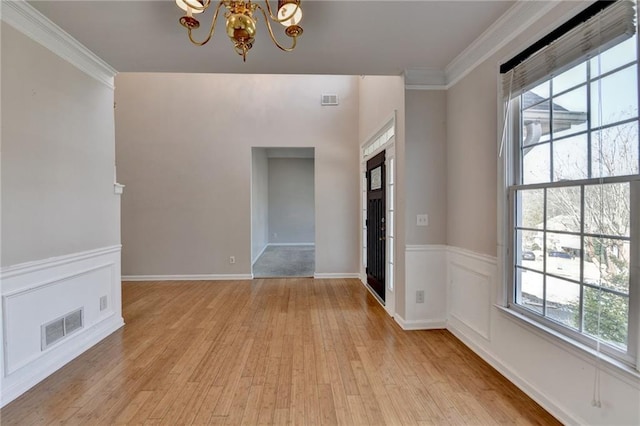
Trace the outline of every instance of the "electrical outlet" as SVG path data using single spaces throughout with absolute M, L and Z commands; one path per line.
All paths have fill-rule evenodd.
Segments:
M 418 214 L 417 217 L 417 226 L 428 226 L 429 222 L 429 219 L 427 214 Z
M 100 311 L 107 309 L 108 305 L 108 299 L 106 295 L 100 297 Z
M 416 291 L 416 303 L 424 303 L 424 292 L 423 290 L 420 290 Z
M 231 264 L 235 264 L 236 261 L 235 256 L 230 256 L 229 259 L 229 263 Z

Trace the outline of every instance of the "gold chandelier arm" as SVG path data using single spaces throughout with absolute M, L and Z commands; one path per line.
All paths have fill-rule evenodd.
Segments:
M 280 19 L 278 17 L 273 15 L 272 10 L 270 6 L 269 0 L 265 0 L 266 7 L 269 15 L 271 19 L 272 20 L 279 23 L 285 22 L 289 20 L 294 17 L 300 7 L 300 3 L 299 1 L 296 3 L 296 7 L 294 8 L 292 13 L 288 16 L 284 18 Z M 265 20 L 267 20 L 267 17 L 265 13 L 259 5 L 257 5 L 263 12 L 263 14 L 265 14 Z
M 196 45 L 201 46 L 207 43 L 211 39 L 214 34 L 218 16 L 220 8 L 224 4 L 225 0 L 221 0 L 218 4 L 215 10 L 211 25 L 210 30 L 208 35 L 203 41 L 199 42 L 194 39 L 192 35 L 192 29 L 188 27 L 188 35 L 191 42 Z
M 264 16 L 266 25 L 270 36 L 272 40 L 277 47 L 284 51 L 289 52 L 293 51 L 296 46 L 297 42 L 297 37 L 292 37 L 293 41 L 292 46 L 288 48 L 283 46 L 279 43 L 275 37 L 265 10 L 259 5 L 256 7 L 261 11 Z

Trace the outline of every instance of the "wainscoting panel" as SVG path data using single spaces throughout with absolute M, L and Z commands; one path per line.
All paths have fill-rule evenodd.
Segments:
M 460 322 L 486 340 L 490 340 L 492 297 L 492 289 L 496 274 L 496 263 L 495 258 L 480 255 L 457 248 L 449 247 L 449 260 L 448 273 L 449 287 L 448 291 L 449 309 L 449 317 Z
M 120 262 L 120 245 L 8 267 L 2 270 L 2 283 L 3 357 L 2 406 L 6 404 L 123 325 L 121 306 Z M 42 341 L 42 326 L 78 310 L 82 310 L 82 326 L 70 332 L 71 326 L 58 334 L 65 336 L 45 347 Z
M 445 328 L 447 315 L 446 309 L 447 305 L 446 275 L 447 247 L 442 245 L 407 245 L 405 252 L 405 317 L 396 317 L 397 322 L 405 329 L 422 329 Z M 423 295 L 423 302 L 418 302 L 418 291 Z

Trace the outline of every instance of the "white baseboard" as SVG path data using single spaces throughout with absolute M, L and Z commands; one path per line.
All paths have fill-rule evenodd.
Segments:
M 545 394 L 536 388 L 497 358 L 478 345 L 461 330 L 449 322 L 446 328 L 456 337 L 474 352 L 540 405 L 555 417 L 563 424 L 586 424 L 585 422 L 577 419 L 570 415 L 567 411 L 545 396 Z
M 315 248 L 315 243 L 311 242 L 303 242 L 301 243 L 268 243 L 267 246 L 275 247 L 278 246 L 314 246 Z
M 397 312 L 394 316 L 394 320 L 398 323 L 403 330 L 421 330 L 444 329 L 447 327 L 447 323 L 445 319 L 437 320 L 407 320 L 403 319 Z
M 350 279 L 354 278 L 356 279 L 360 278 L 360 274 L 358 273 L 314 273 L 313 279 Z
M 199 275 L 130 275 L 122 276 L 122 281 L 130 281 L 134 282 L 147 281 L 218 281 L 225 280 L 229 281 L 240 280 L 249 280 L 253 279 L 253 274 L 203 274 Z M 356 273 L 315 273 L 313 277 L 315 279 L 343 279 L 360 278 L 360 274 Z
M 73 336 L 55 355 L 48 357 L 44 357 L 36 362 L 13 373 L 20 378 L 14 381 L 8 386 L 3 388 L 0 403 L 3 407 L 55 372 L 62 367 L 120 328 L 124 326 L 123 318 L 119 316 L 113 315 L 90 328 Z
M 270 244 L 265 244 L 258 254 L 256 256 L 252 261 L 252 268 L 255 263 L 265 251 L 269 245 Z
M 254 279 L 252 274 L 194 274 L 192 275 L 132 275 L 122 276 L 122 281 L 137 281 L 135 282 L 144 281 L 223 281 L 250 280 Z

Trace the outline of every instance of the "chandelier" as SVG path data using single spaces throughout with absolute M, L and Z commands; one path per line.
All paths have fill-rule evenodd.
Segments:
M 298 36 L 302 35 L 303 29 L 298 25 L 302 18 L 302 10 L 300 6 L 300 0 L 279 0 L 275 17 L 268 0 L 265 0 L 266 10 L 260 5 L 249 0 L 245 1 L 237 0 L 221 0 L 215 8 L 208 35 L 203 41 L 198 41 L 193 38 L 192 31 L 200 27 L 200 22 L 193 16 L 204 12 L 212 5 L 210 0 L 176 0 L 177 5 L 187 13 L 179 19 L 181 25 L 187 29 L 189 39 L 193 44 L 201 46 L 209 42 L 214 34 L 218 15 L 223 5 L 226 10 L 224 15 L 226 19 L 226 32 L 233 44 L 236 52 L 246 61 L 247 52 L 251 49 L 255 40 L 257 18 L 253 15 L 258 11 L 262 13 L 270 38 L 281 50 L 289 52 L 295 48 Z M 280 44 L 274 35 L 270 20 L 281 24 L 286 27 L 285 34 L 292 39 L 291 47 L 286 47 Z

